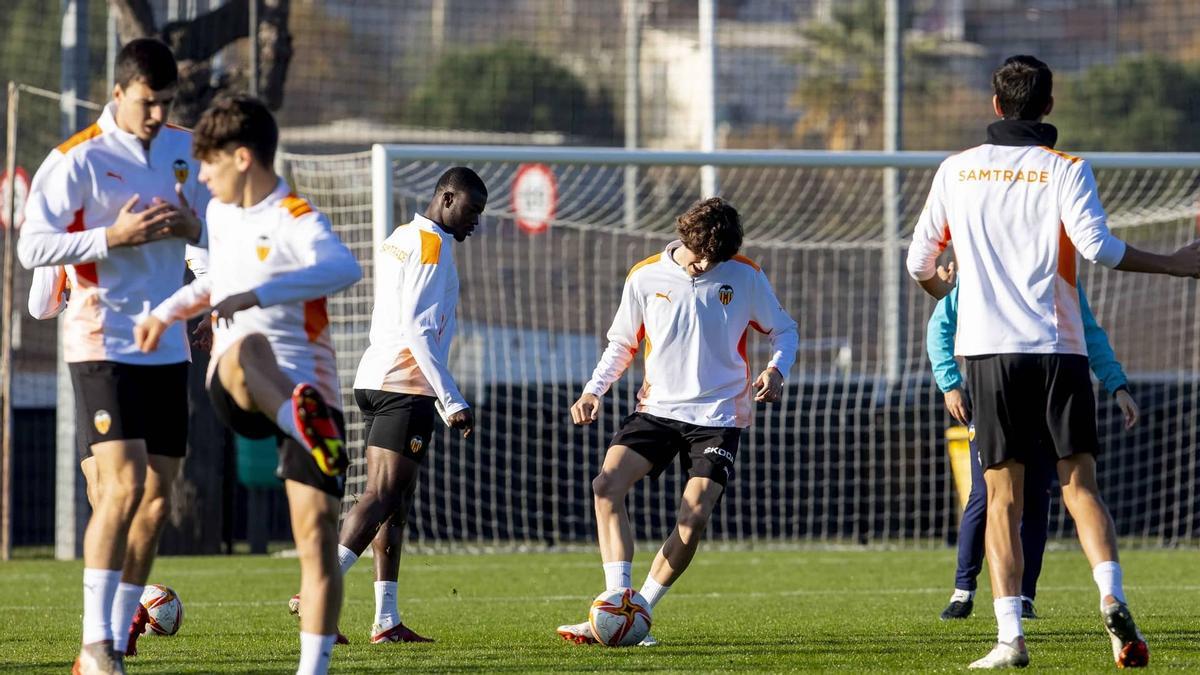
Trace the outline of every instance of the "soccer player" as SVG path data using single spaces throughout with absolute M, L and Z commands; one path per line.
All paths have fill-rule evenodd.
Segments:
M 402 624 L 397 602 L 397 580 L 405 525 L 419 474 L 420 464 L 429 453 L 436 415 L 440 413 L 447 425 L 469 436 L 474 426 L 474 417 L 448 368 L 448 354 L 456 328 L 459 282 L 452 249 L 454 241 L 463 242 L 475 231 L 489 195 L 485 185 L 475 172 L 465 166 L 448 169 L 437 181 L 432 200 L 424 212 L 391 233 L 377 253 L 376 289 L 369 346 L 362 357 L 354 383 L 355 399 L 365 419 L 367 481 L 364 493 L 346 517 L 341 529 L 337 560 L 344 576 L 369 544 L 374 549 L 376 612 L 370 642 L 430 642 Z
M 1008 58 L 993 74 L 993 109 L 1001 119 L 988 127 L 988 142 L 946 159 L 937 171 L 908 253 L 907 268 L 923 289 L 939 300 L 952 290 L 936 273 L 936 259 L 952 240 L 959 267 L 959 320 L 955 354 L 966 357 L 967 380 L 972 390 L 972 421 L 988 494 L 986 544 L 999 636 L 992 652 L 971 664 L 974 669 L 1025 666 L 1029 661 L 1022 628 L 1020 586 L 1024 562 L 1019 534 L 1026 466 L 1054 449 L 1064 502 L 1072 516 L 1099 591 L 1101 613 L 1118 667 L 1146 666 L 1150 652 L 1126 604 L 1113 522 L 1098 492 L 1095 457 L 1099 450 L 1076 274 L 1077 252 L 1089 261 L 1122 271 L 1200 277 L 1200 241 L 1167 255 L 1149 254 L 1125 243 L 1110 233 L 1089 162 L 1053 149 L 1058 131 L 1041 120 L 1053 108 L 1051 70 L 1031 55 Z M 1047 435 L 1053 443 L 1044 451 L 1038 441 Z
M 74 670 L 78 672 L 122 672 L 126 641 L 169 509 L 170 492 L 186 449 L 188 412 L 187 377 L 189 350 L 182 327 L 169 333 L 156 350 L 140 352 L 132 334 L 136 322 L 183 284 L 186 242 L 200 243 L 204 227 L 189 204 L 204 208 L 208 193 L 197 183 L 195 162 L 190 159 L 191 133 L 166 124 L 179 73 L 171 51 L 159 41 L 143 39 L 127 43 L 117 56 L 113 97 L 98 121 L 54 149 L 35 175 L 17 250 L 24 267 L 63 268 L 74 295 L 65 310 L 64 343 L 76 397 L 78 429 L 84 453 L 92 455 L 99 492 L 84 538 L 84 599 L 82 648 Z M 57 288 L 58 271 L 38 273 L 54 277 Z
M 609 343 L 583 393 L 570 410 L 575 425 L 592 424 L 598 417 L 601 396 L 619 379 L 645 341 L 645 376 L 635 412 L 626 418 L 612 440 L 601 470 L 592 482 L 600 551 L 608 590 L 630 587 L 634 540 L 624 499 L 634 484 L 647 475 L 657 477 L 679 456 L 688 473 L 674 530 L 658 552 L 640 592 L 653 608 L 689 566 L 711 514 L 732 475 L 742 429 L 751 425 L 755 403 L 780 400 L 784 378 L 793 362 L 798 341 L 796 324 L 782 308 L 765 274 L 753 261 L 737 254 L 744 234 L 736 208 L 718 197 L 699 202 L 676 220 L 679 239 L 668 244 L 664 251 L 635 264 L 628 274 L 617 313 L 608 334 Z M 772 354 L 766 368 L 753 379 L 744 346 L 750 328 L 770 337 Z M 588 622 L 558 627 L 560 637 L 578 644 L 595 643 Z M 649 635 L 643 645 L 657 644 Z
M 208 376 L 208 391 L 218 417 L 235 432 L 250 438 L 276 437 L 280 463 L 276 473 L 285 481 L 294 538 L 299 552 L 305 608 L 301 622 L 300 674 L 325 673 L 328 667 L 343 592 L 336 566 L 336 525 L 348 461 L 342 437 L 342 415 L 333 403 L 339 400 L 336 361 L 328 326 L 325 297 L 354 283 L 362 276 L 355 258 L 332 231 L 328 220 L 295 194 L 272 169 L 279 131 L 271 114 L 261 102 L 245 96 L 219 100 L 203 114 L 196 128 L 193 151 L 201 163 L 200 178 L 214 196 L 208 209 L 209 272 L 156 307 L 135 329 L 140 347 L 151 351 L 174 322 L 213 309 L 214 341 Z
M 970 442 L 971 488 L 959 527 L 958 556 L 954 590 L 948 605 L 941 614 L 941 620 L 966 619 L 972 612 L 977 577 L 982 568 L 987 506 L 986 490 L 977 448 L 972 438 Z M 1049 494 L 1053 473 L 1053 464 L 1047 456 L 1027 463 L 1024 490 L 1024 509 L 1020 533 L 1025 562 L 1021 585 L 1022 619 L 1037 619 L 1034 602 L 1048 531 Z M 958 292 L 956 288 L 938 302 L 928 324 L 927 349 L 937 385 L 944 395 L 946 407 L 951 416 L 963 425 L 971 425 L 970 399 L 953 353 L 957 328 L 957 304 Z M 1137 422 L 1139 410 L 1129 391 L 1127 380 L 1105 333 L 1092 314 L 1081 283 L 1078 292 L 1089 366 L 1123 411 L 1126 428 L 1131 429 Z M 1043 438 L 1039 441 L 1048 448 L 1053 443 L 1049 438 Z M 951 262 L 947 281 L 952 284 L 953 266 Z

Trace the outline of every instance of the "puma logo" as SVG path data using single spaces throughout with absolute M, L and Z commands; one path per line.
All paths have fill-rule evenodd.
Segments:
M 671 303 L 670 293 L 673 291 L 669 291 L 665 293 L 658 292 L 654 293 L 656 298 L 661 298 L 665 299 L 669 303 Z

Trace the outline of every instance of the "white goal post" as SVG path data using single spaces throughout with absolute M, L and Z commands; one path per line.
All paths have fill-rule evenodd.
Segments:
M 801 346 L 782 404 L 761 407 L 754 427 L 744 435 L 735 475 L 709 533 L 719 541 L 853 543 L 918 545 L 952 538 L 957 515 L 943 439 L 951 420 L 943 413 L 925 354 L 925 324 L 934 305 L 903 274 L 902 255 L 942 152 L 723 151 L 708 153 L 597 148 L 376 145 L 368 154 L 284 157 L 296 188 L 331 216 L 339 233 L 364 261 L 366 281 L 330 303 L 344 385 L 349 385 L 369 327 L 373 277 L 371 259 L 386 234 L 427 205 L 439 174 L 454 164 L 473 167 L 489 186 L 489 203 L 478 235 L 456 249 L 462 281 L 460 332 L 452 353 L 452 370 L 481 417 L 476 438 L 466 442 L 441 431 L 428 460 L 410 522 L 412 539 L 429 546 L 564 545 L 594 537 L 589 486 L 612 432 L 630 406 L 642 374 L 636 364 L 609 395 L 598 427 L 580 431 L 570 424 L 566 412 L 597 359 L 628 267 L 672 239 L 674 218 L 701 196 L 701 167 L 715 166 L 723 193 L 742 212 L 746 233 L 744 252 L 762 264 L 786 307 L 800 324 Z M 1200 539 L 1200 466 L 1196 454 L 1200 400 L 1200 299 L 1191 281 L 1118 274 L 1087 264 L 1080 273 L 1094 310 L 1123 362 L 1145 415 L 1139 431 L 1123 434 L 1108 395 L 1098 393 L 1104 488 L 1122 534 L 1154 543 Z M 1197 237 L 1200 154 L 1095 154 L 1085 155 L 1095 169 L 1112 228 L 1136 245 L 1164 252 Z M 629 502 L 640 538 L 658 538 L 668 533 L 681 483 L 672 469 L 658 480 L 639 486 Z M 526 229 L 513 192 L 519 173 L 538 164 L 552 176 L 554 201 L 544 230 Z M 348 389 L 344 390 L 354 455 L 361 454 L 360 424 Z M 350 473 L 348 504 L 362 488 L 363 468 L 357 462 Z M 1069 523 L 1055 499 L 1052 534 L 1070 534 Z M 886 172 L 897 177 L 896 200 L 884 203 Z M 753 368 L 760 363 L 765 342 L 749 345 Z M 887 231 L 889 208 L 900 231 Z

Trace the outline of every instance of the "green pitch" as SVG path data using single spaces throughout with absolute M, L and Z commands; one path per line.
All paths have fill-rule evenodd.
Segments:
M 371 560 L 362 560 L 349 577 L 341 627 L 353 643 L 335 649 L 333 671 L 347 673 L 417 671 L 646 671 L 957 670 L 988 651 L 995 636 L 989 593 L 980 592 L 972 619 L 948 623 L 937 620 L 951 590 L 953 551 L 867 551 L 723 552 L 702 550 L 692 568 L 660 605 L 653 632 L 663 644 L 655 649 L 583 647 L 562 643 L 553 631 L 558 624 L 580 621 L 603 579 L 596 554 L 406 555 L 402 567 L 401 608 L 407 624 L 438 641 L 430 645 L 370 645 L 367 640 L 374 609 Z M 145 636 L 139 643 L 141 655 L 129 660 L 130 673 L 294 673 L 298 650 L 297 625 L 285 607 L 299 580 L 296 560 L 237 556 L 161 559 L 150 581 L 173 586 L 185 602 L 185 622 L 179 635 L 168 638 Z M 66 673 L 78 647 L 80 601 L 80 564 L 33 560 L 0 563 L 0 671 Z M 1145 550 L 1123 555 L 1128 596 L 1152 649 L 1152 667 L 1191 671 L 1200 670 L 1200 551 Z M 1044 618 L 1026 623 L 1033 668 L 1098 672 L 1114 670 L 1086 561 L 1078 551 L 1049 552 L 1036 607 Z M 649 556 L 644 549 L 635 566 L 635 581 L 644 577 Z

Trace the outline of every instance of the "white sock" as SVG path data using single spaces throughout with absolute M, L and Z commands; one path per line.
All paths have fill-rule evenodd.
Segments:
M 607 590 L 614 590 L 631 587 L 632 563 L 627 561 L 621 561 L 617 562 L 603 563 Z
M 1023 635 L 1023 628 L 1021 618 L 1021 600 L 1019 596 L 1009 596 L 994 599 L 994 611 L 996 616 L 998 628 L 998 641 L 1008 643 Z
M 653 609 L 662 597 L 670 590 L 670 586 L 665 586 L 660 584 L 654 579 L 652 575 L 648 575 L 644 582 L 642 588 L 638 591 L 648 603 L 652 609 Z
M 401 623 L 401 617 L 398 609 L 397 594 L 397 581 L 377 581 L 374 583 L 376 606 L 375 623 L 379 625 L 381 630 L 387 630 Z
M 128 645 L 130 627 L 134 616 L 140 603 L 140 598 L 144 589 L 142 585 L 120 582 L 114 598 L 111 615 L 111 629 L 113 636 L 114 650 L 120 653 L 124 653 Z
M 950 599 L 950 602 L 967 602 L 972 601 L 975 593 L 974 591 L 965 590 L 956 588 L 953 593 Z
M 283 402 L 276 413 L 275 418 L 276 423 L 280 430 L 297 441 L 303 446 L 306 446 L 307 442 L 299 432 L 295 425 L 294 416 L 294 407 L 290 398 Z
M 359 556 L 349 549 L 339 544 L 337 548 L 337 554 L 339 567 L 342 575 L 345 576 L 350 569 L 358 560 Z
M 120 584 L 121 570 L 110 570 L 85 568 L 83 574 L 84 604 L 82 642 L 85 645 L 113 639 L 111 626 L 114 598 Z
M 325 675 L 328 670 L 336 635 L 323 635 L 300 632 L 301 652 L 297 675 Z
M 1093 578 L 1099 589 L 1101 607 L 1103 611 L 1105 597 L 1111 595 L 1120 602 L 1125 603 L 1123 588 L 1123 574 L 1119 563 L 1114 561 L 1106 561 L 1098 564 L 1093 568 Z

